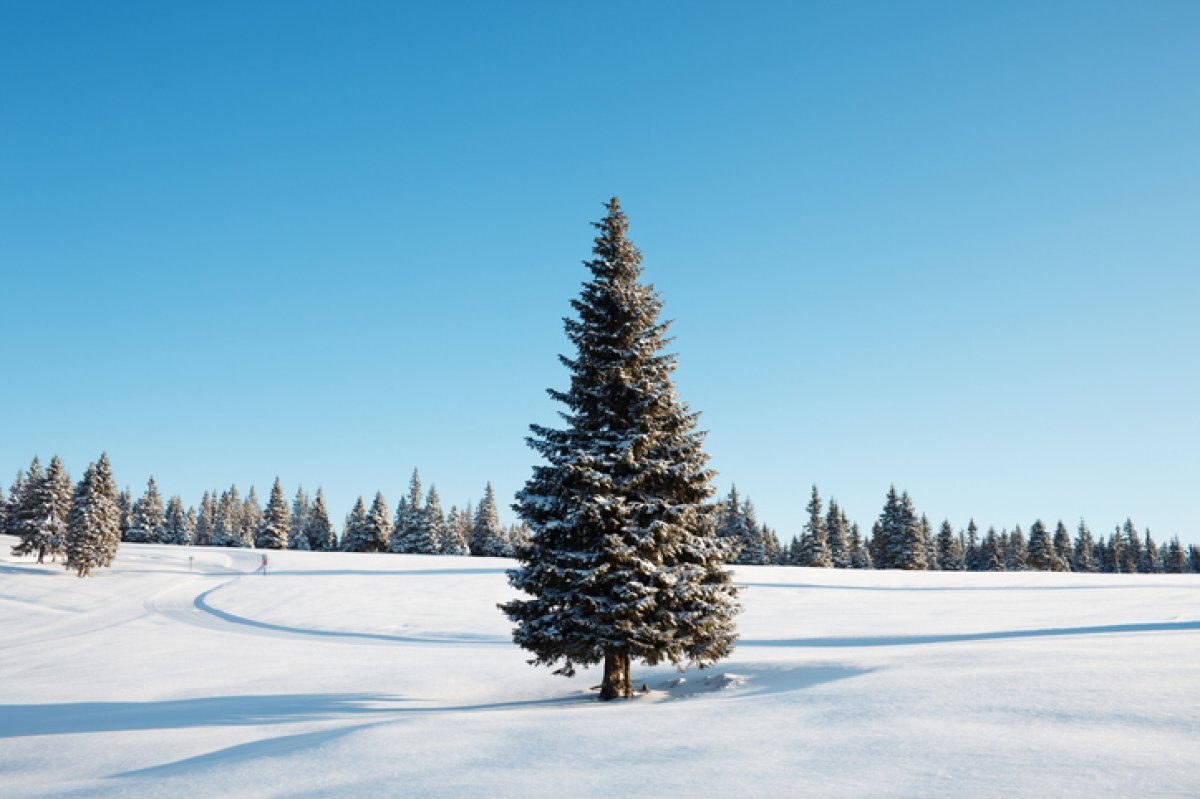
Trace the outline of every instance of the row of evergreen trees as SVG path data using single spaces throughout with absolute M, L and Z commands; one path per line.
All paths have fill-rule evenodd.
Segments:
M 89 465 L 83 478 L 73 488 L 70 477 L 61 460 L 56 455 L 44 472 L 36 456 L 27 472 L 19 473 L 6 499 L 0 489 L 0 530 L 19 539 L 12 553 L 19 555 L 36 554 L 39 563 L 45 562 L 46 557 L 63 558 L 65 566 L 76 571 L 79 576 L 86 576 L 95 568 L 111 565 L 121 538 L 121 514 L 115 480 L 106 453 L 97 462 Z
M 491 483 L 476 508 L 469 501 L 461 512 L 455 505 L 445 514 L 435 485 L 423 494 L 419 473 L 414 469 L 408 492 L 392 514 L 382 493 L 377 493 L 369 507 L 360 496 L 345 521 L 341 536 L 331 521 L 321 489 L 311 498 L 301 487 L 289 504 L 277 478 L 265 507 L 261 506 L 253 486 L 243 499 L 236 485 L 222 492 L 205 492 L 197 509 L 185 506 L 177 494 L 164 502 L 153 476 L 136 501 L 128 490 L 107 496 L 113 473 L 104 455 L 74 489 L 62 462 L 56 455 L 44 471 L 35 456 L 28 470 L 18 473 L 6 497 L 0 489 L 0 531 L 20 539 L 13 553 L 86 564 L 85 571 L 112 561 L 116 541 L 277 549 L 494 556 L 511 556 L 529 537 L 525 525 L 501 526 Z M 945 520 L 936 533 L 926 516 L 918 515 L 908 494 L 890 490 L 880 517 L 867 538 L 832 498 L 826 509 L 816 486 L 812 487 L 803 533 L 783 545 L 773 529 L 759 522 L 752 502 L 732 488 L 717 513 L 718 534 L 737 552 L 735 563 L 848 568 L 886 568 L 983 571 L 1044 570 L 1123 573 L 1200 573 L 1200 547 L 1182 545 L 1176 536 L 1160 547 L 1147 529 L 1140 534 L 1130 519 L 1106 537 L 1095 537 L 1082 520 L 1073 538 L 1060 520 L 1053 533 L 1038 519 L 1025 534 L 1021 527 L 981 534 L 973 519 L 958 532 Z M 80 533 L 93 515 L 107 517 L 109 498 L 116 509 L 116 539 L 112 539 L 106 518 L 98 521 L 105 544 L 86 544 L 97 552 L 72 559 L 70 531 L 78 493 L 86 486 L 88 502 L 101 502 L 102 509 L 80 506 L 76 523 Z
M 1200 573 L 1200 546 L 1182 545 L 1177 536 L 1159 547 L 1148 529 L 1141 534 L 1129 519 L 1106 537 L 1095 537 L 1082 519 L 1073 538 L 1060 520 L 1052 534 L 1040 519 L 1032 524 L 1027 537 L 1019 525 L 1012 531 L 990 528 L 983 536 L 972 518 L 965 529 L 956 532 L 949 521 L 943 521 L 936 533 L 925 515 L 918 515 L 907 492 L 889 491 L 883 511 L 865 539 L 857 523 L 851 523 L 835 500 L 831 499 L 826 512 L 817 487 L 813 486 L 802 533 L 784 546 L 772 529 L 758 522 L 751 500 L 742 500 L 734 486 L 722 503 L 718 517 L 718 532 L 738 553 L 734 562 L 745 564 L 767 564 L 846 568 L 875 568 L 989 571 L 1039 570 L 1124 573 Z
M 277 478 L 264 508 L 252 486 L 244 499 L 235 485 L 222 492 L 205 492 L 198 508 L 186 507 L 177 494 L 164 501 L 154 478 L 149 478 L 145 492 L 135 500 L 128 489 L 118 494 L 106 454 L 90 468 L 80 486 L 89 485 L 88 492 L 104 494 L 104 512 L 101 554 L 86 569 L 110 563 L 119 542 L 309 550 L 493 556 L 509 556 L 528 537 L 524 525 L 502 527 L 491 483 L 476 508 L 469 501 L 463 511 L 454 506 L 445 514 L 435 485 L 424 495 L 418 471 L 413 472 L 407 497 L 402 498 L 393 517 L 381 492 L 368 507 L 360 496 L 347 518 L 340 537 L 330 520 L 323 492 L 319 488 L 312 499 L 301 487 L 289 504 Z M 18 538 L 14 555 L 36 554 L 39 563 L 64 557 L 72 565 L 70 527 L 79 502 L 63 463 L 56 455 L 44 471 L 38 458 L 17 475 L 7 494 L 0 489 L 0 531 Z M 100 513 L 80 505 L 78 513 Z

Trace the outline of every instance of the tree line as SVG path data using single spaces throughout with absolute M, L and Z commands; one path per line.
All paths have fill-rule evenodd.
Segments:
M 280 549 L 512 557 L 529 536 L 525 524 L 502 526 L 490 482 L 481 501 L 443 511 L 436 485 L 423 493 L 418 469 L 393 513 L 381 491 L 367 504 L 360 495 L 339 531 L 331 520 L 321 488 L 312 496 L 299 487 L 289 503 L 277 478 L 264 507 L 252 485 L 244 498 L 237 487 L 204 492 L 198 508 L 185 506 L 177 494 L 164 501 L 153 476 L 138 499 L 127 489 L 117 492 L 106 454 L 74 486 L 61 460 L 56 455 L 44 471 L 37 456 L 26 471 L 19 471 L 6 495 L 0 489 L 0 531 L 19 539 L 12 554 L 62 561 L 78 571 L 110 564 L 118 542 Z M 717 535 L 729 544 L 736 564 L 961 571 L 1010 571 L 1033 570 L 1120 573 L 1200 573 L 1200 546 L 1182 544 L 1176 535 L 1160 546 L 1148 529 L 1140 532 L 1129 518 L 1106 536 L 1095 536 L 1081 519 L 1073 537 L 1061 520 L 1052 531 L 1039 519 L 1025 533 L 1022 528 L 980 531 L 973 519 L 957 532 L 947 519 L 935 530 L 925 514 L 918 515 L 907 492 L 889 491 L 882 513 L 866 537 L 833 498 L 826 505 L 813 485 L 802 533 L 784 544 L 774 529 L 759 522 L 752 502 L 733 487 L 717 507 Z
M 720 504 L 718 515 L 718 535 L 731 543 L 736 563 L 844 568 L 966 571 L 1010 571 L 1033 570 L 1118 573 L 1200 573 L 1200 546 L 1182 544 L 1176 535 L 1160 547 L 1147 529 L 1141 533 L 1129 518 L 1106 536 L 1094 536 L 1085 521 L 1081 520 L 1073 537 L 1060 519 L 1052 532 L 1041 519 L 1034 521 L 1026 535 L 1020 525 L 997 532 L 992 526 L 982 535 L 973 519 L 957 532 L 947 519 L 935 531 L 927 516 L 918 514 L 908 493 L 889 490 L 882 513 L 866 537 L 857 523 L 851 523 L 836 501 L 831 498 L 826 511 L 817 487 L 813 485 L 802 533 L 783 545 L 775 531 L 759 522 L 751 500 L 741 498 L 735 486 Z
M 128 489 L 118 492 L 107 455 L 102 455 L 73 488 L 68 470 L 56 455 L 44 470 L 36 455 L 27 470 L 19 471 L 7 493 L 0 489 L 0 532 L 18 538 L 13 555 L 36 555 L 38 563 L 57 559 L 83 576 L 96 567 L 110 565 L 119 542 L 305 550 L 490 556 L 507 557 L 528 538 L 525 525 L 502 526 L 490 481 L 478 505 L 468 502 L 462 510 L 454 505 L 445 513 L 435 485 L 424 494 L 418 470 L 414 470 L 407 493 L 392 514 L 381 491 L 376 493 L 369 507 L 360 495 L 347 517 L 340 535 L 331 520 L 321 488 L 311 497 L 300 487 L 289 502 L 277 477 L 264 507 L 252 485 L 243 499 L 236 484 L 223 491 L 205 491 L 198 508 L 186 506 L 177 494 L 164 501 L 154 477 L 149 478 L 145 491 L 136 500 Z

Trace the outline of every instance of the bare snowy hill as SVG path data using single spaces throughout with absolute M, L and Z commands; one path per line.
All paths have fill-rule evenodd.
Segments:
M 511 562 L 495 559 L 271 551 L 268 574 L 255 573 L 262 555 L 250 551 L 123 544 L 115 566 L 87 579 L 6 555 L 13 541 L 0 537 L 0 792 L 4 796 L 696 796 L 1193 796 L 1200 793 L 1194 757 L 1200 742 L 1200 580 L 1195 576 L 864 572 L 772 567 L 738 567 L 746 611 L 740 621 L 741 641 L 733 659 L 707 672 L 639 667 L 634 681 L 651 689 L 638 699 L 604 705 L 593 701 L 594 673 L 567 680 L 527 665 L 495 603 L 512 596 L 502 572 Z

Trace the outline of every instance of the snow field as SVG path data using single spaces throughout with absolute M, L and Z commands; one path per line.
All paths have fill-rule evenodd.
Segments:
M 527 654 L 508 643 L 509 624 L 494 605 L 510 597 L 503 559 L 271 551 L 268 575 L 255 574 L 261 553 L 239 550 L 123 544 L 114 567 L 87 579 L 4 555 L 0 559 L 0 790 L 2 796 L 570 796 L 687 794 L 697 796 L 1195 796 L 1200 789 L 1193 757 L 1200 739 L 1200 582 L 1194 575 L 1082 575 L 1051 573 L 909 573 L 738 566 L 746 610 L 740 620 L 741 643 L 731 660 L 705 672 L 638 666 L 633 677 L 653 690 L 633 701 L 603 704 L 592 701 L 596 670 L 568 680 L 526 665 Z

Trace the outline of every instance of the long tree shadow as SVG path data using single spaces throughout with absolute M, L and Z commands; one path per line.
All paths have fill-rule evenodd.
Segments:
M 433 705 L 411 706 L 412 698 L 369 694 L 297 694 L 208 697 L 179 700 L 0 705 L 0 739 L 45 735 L 217 727 L 257 726 L 343 719 L 366 715 L 382 720 L 404 715 L 494 711 L 591 703 L 595 698 L 587 694 L 578 693 L 559 697 L 441 706 Z
M 1073 627 L 949 634 L 938 634 L 899 636 L 827 637 L 779 639 L 752 639 L 738 641 L 738 647 L 874 647 L 915 645 L 973 641 L 1084 635 L 1200 630 L 1199 621 L 1138 623 Z
M 364 714 L 394 712 L 396 702 L 408 701 L 394 697 L 368 694 L 283 694 L 210 697 L 157 701 L 96 702 L 0 705 L 0 739 L 44 735 L 164 729 L 215 726 L 247 726 L 321 720 Z
M 327 630 L 297 627 L 256 620 L 230 613 L 212 606 L 207 600 L 207 596 L 223 586 L 219 586 L 197 595 L 193 604 L 198 610 L 233 624 L 271 631 L 297 635 L 334 638 L 372 640 L 405 643 L 459 645 L 511 645 L 511 639 L 492 636 L 462 634 L 448 637 L 420 636 L 409 636 L 379 633 Z

